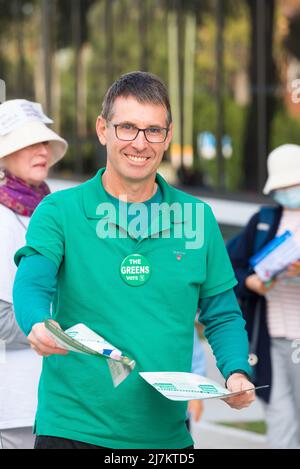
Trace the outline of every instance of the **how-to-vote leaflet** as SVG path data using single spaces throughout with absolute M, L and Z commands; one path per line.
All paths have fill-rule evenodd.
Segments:
M 290 231 L 287 231 L 280 236 L 276 237 L 268 243 L 256 254 L 250 258 L 250 264 L 260 279 L 265 283 L 270 281 L 280 274 L 284 275 L 284 273 L 290 264 L 300 259 L 300 245 Z
M 114 386 L 118 386 L 130 373 L 135 367 L 135 361 L 127 356 L 121 351 L 108 342 L 102 337 L 83 324 L 78 324 L 64 331 L 49 320 L 45 320 L 45 324 L 48 334 L 57 344 L 61 348 L 71 351 L 89 355 L 95 355 L 107 359 L 107 363 L 111 374 Z
M 176 372 L 139 372 L 140 376 L 166 398 L 172 400 L 178 401 L 210 399 L 215 398 L 226 398 L 239 395 L 254 389 L 259 389 L 269 387 L 269 385 L 265 385 L 254 388 L 249 388 L 236 392 L 232 392 L 227 389 L 218 383 L 206 377 L 194 373 Z

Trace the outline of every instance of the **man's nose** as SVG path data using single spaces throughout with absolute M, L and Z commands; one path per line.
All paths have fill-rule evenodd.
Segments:
M 143 131 L 139 131 L 138 135 L 137 135 L 136 139 L 131 142 L 133 147 L 134 148 L 140 151 L 144 149 L 147 145 L 147 143 L 148 143 L 146 139 Z

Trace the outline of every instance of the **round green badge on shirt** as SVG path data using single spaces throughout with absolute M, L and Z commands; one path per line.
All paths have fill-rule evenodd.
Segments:
M 149 280 L 151 273 L 151 267 L 146 257 L 142 255 L 138 254 L 131 254 L 126 257 L 123 261 L 120 267 L 120 275 L 124 282 L 131 286 L 139 286 L 145 284 Z

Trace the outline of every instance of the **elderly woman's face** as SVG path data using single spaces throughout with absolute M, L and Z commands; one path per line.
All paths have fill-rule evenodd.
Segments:
M 7 156 L 3 159 L 5 169 L 14 175 L 22 179 L 26 182 L 33 185 L 38 185 L 45 180 L 48 174 L 50 159 L 50 150 L 48 142 L 44 142 L 31 145 L 15 152 Z

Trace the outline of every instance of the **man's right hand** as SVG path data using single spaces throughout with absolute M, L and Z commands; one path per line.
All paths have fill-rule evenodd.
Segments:
M 66 349 L 59 348 L 53 339 L 48 336 L 47 330 L 44 323 L 38 323 L 33 326 L 31 331 L 28 337 L 32 349 L 36 351 L 40 355 L 46 357 L 55 354 L 61 355 L 65 355 L 69 352 Z M 50 321 L 57 326 L 60 327 L 58 323 L 54 321 Z
M 273 280 L 270 284 L 266 284 L 261 281 L 257 274 L 252 274 L 246 278 L 245 283 L 246 287 L 250 290 L 253 291 L 258 294 L 263 296 L 276 285 L 276 280 Z

